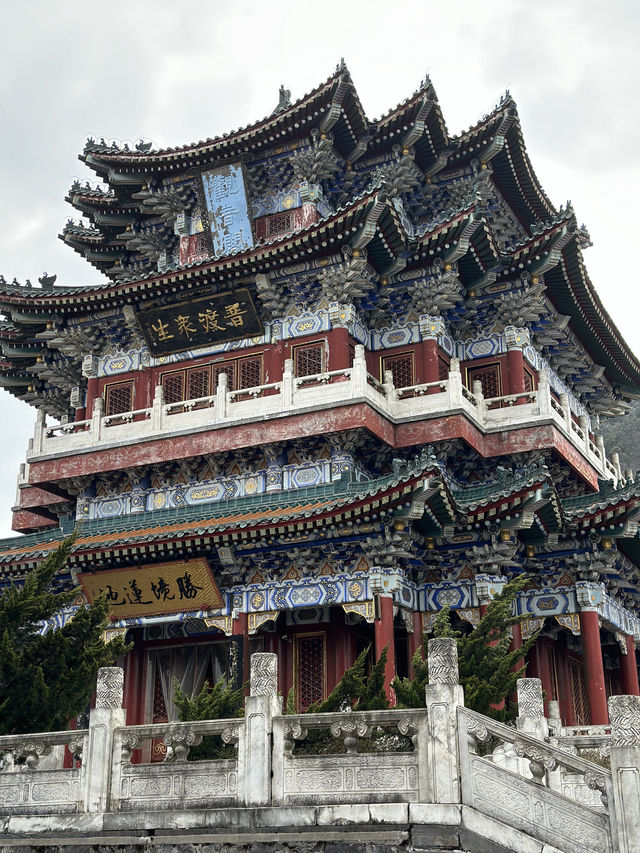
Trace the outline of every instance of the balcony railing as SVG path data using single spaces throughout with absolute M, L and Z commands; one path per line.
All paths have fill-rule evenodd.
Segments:
M 352 367 L 303 377 L 294 377 L 292 360 L 286 360 L 282 381 L 244 389 L 228 390 L 226 374 L 221 373 L 215 395 L 173 403 L 164 403 L 162 386 L 157 386 L 152 406 L 131 412 L 105 415 L 101 398 L 95 400 L 92 418 L 83 421 L 47 426 L 43 414 L 39 412 L 34 439 L 26 456 L 29 463 L 45 457 L 99 449 L 238 424 L 244 424 L 364 401 L 395 424 L 461 413 L 482 432 L 489 433 L 552 422 L 602 478 L 618 481 L 623 476 L 617 458 L 607 459 L 601 437 L 592 440 L 585 422 L 576 425 L 565 394 L 558 402 L 551 392 L 546 374 L 540 373 L 538 390 L 485 399 L 477 382 L 472 392 L 463 384 L 458 362 L 453 358 L 447 379 L 395 389 L 390 371 L 381 383 L 367 372 L 363 346 L 357 346 Z

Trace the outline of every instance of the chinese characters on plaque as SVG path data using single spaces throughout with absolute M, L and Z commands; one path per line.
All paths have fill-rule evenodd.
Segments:
M 202 172 L 201 176 L 214 258 L 222 257 L 237 252 L 252 248 L 254 244 L 245 189 L 243 172 L 240 164 L 229 164 Z
M 159 356 L 176 352 L 183 352 L 216 343 L 258 336 L 264 332 L 248 289 L 243 288 L 231 292 L 213 295 L 190 301 L 149 308 L 137 313 L 137 319 L 152 356 Z
M 224 601 L 206 560 L 202 558 L 185 561 L 170 562 L 135 568 L 131 567 L 93 573 L 82 573 L 77 576 L 89 601 L 104 593 L 109 606 L 109 614 L 113 619 L 166 614 L 184 611 L 215 610 L 224 606 Z

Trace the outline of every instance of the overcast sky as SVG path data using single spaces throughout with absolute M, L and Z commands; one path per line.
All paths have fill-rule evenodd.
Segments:
M 332 74 L 339 58 L 344 57 L 369 118 L 376 118 L 415 91 L 426 72 L 432 77 L 450 133 L 456 133 L 479 120 L 508 88 L 517 102 L 527 148 L 540 181 L 556 207 L 571 198 L 578 217 L 589 228 L 594 245 L 586 254 L 587 267 L 611 316 L 635 351 L 639 352 L 635 203 L 640 195 L 640 109 L 638 105 L 640 5 L 632 0 L 495 0 L 482 4 L 465 0 L 420 0 L 413 2 L 370 0 L 258 3 L 247 0 L 110 0 L 109 4 L 74 0 L 24 0 L 3 5 L 0 39 L 2 130 L 0 137 L 0 270 L 7 279 L 34 280 L 45 270 L 57 273 L 60 284 L 84 284 L 100 280 L 95 270 L 56 238 L 68 216 L 78 216 L 63 200 L 73 178 L 93 178 L 76 159 L 88 134 L 130 142 L 144 136 L 158 147 L 178 145 L 216 135 L 256 121 L 275 108 L 281 83 L 291 90 L 294 101 Z M 4 451 L 0 458 L 0 535 L 10 535 L 10 509 L 15 497 L 15 479 L 35 417 L 34 410 L 0 390 L 0 434 Z

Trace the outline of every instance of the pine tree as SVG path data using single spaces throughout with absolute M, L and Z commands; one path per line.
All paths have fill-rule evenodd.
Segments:
M 66 728 L 68 721 L 85 708 L 96 683 L 98 668 L 111 665 L 126 653 L 127 648 L 120 638 L 105 644 L 101 636 L 107 624 L 108 605 L 102 597 L 78 611 L 62 628 L 50 629 L 41 635 L 42 624 L 52 619 L 78 595 L 77 587 L 56 593 L 51 587 L 57 573 L 62 570 L 76 537 L 70 536 L 50 556 L 28 574 L 22 586 L 13 585 L 0 593 L 0 734 L 7 734 L 59 730 Z
M 316 713 L 343 710 L 347 708 L 354 710 L 379 710 L 388 708 L 388 702 L 384 689 L 384 674 L 388 649 L 384 649 L 368 676 L 364 674 L 370 650 L 368 645 L 358 656 L 352 666 L 347 669 L 328 697 L 322 702 L 311 707 L 308 711 Z
M 241 716 L 243 712 L 244 694 L 244 687 L 233 688 L 223 677 L 213 685 L 205 683 L 199 693 L 192 698 L 182 691 L 177 681 L 174 685 L 174 700 L 180 721 L 210 720 L 231 718 Z
M 491 602 L 479 623 L 467 634 L 454 630 L 451 625 L 448 606 L 441 611 L 434 624 L 433 636 L 438 637 L 449 636 L 456 640 L 458 651 L 459 678 L 464 690 L 466 707 L 499 720 L 506 720 L 513 716 L 514 711 L 506 705 L 501 707 L 516 690 L 516 680 L 523 676 L 524 667 L 514 669 L 536 641 L 537 633 L 526 640 L 520 648 L 509 651 L 510 639 L 509 627 L 519 621 L 519 617 L 512 617 L 512 603 L 528 581 L 528 576 L 520 575 L 509 582 Z M 414 679 L 395 679 L 393 685 L 399 704 L 406 707 L 423 707 L 425 703 L 425 686 L 428 682 L 427 644 L 429 637 L 424 634 L 422 648 L 417 650 L 413 659 Z

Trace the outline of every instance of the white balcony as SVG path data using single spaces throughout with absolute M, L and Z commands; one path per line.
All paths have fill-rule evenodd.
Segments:
M 293 363 L 287 359 L 281 381 L 252 388 L 229 391 L 226 385 L 226 374 L 221 375 L 216 393 L 211 396 L 170 404 L 164 403 L 161 385 L 157 387 L 151 407 L 116 415 L 104 415 L 102 399 L 96 399 L 92 419 L 57 425 L 47 425 L 39 412 L 34 439 L 26 456 L 29 463 L 212 430 L 277 419 L 364 402 L 394 424 L 398 424 L 461 414 L 482 433 L 488 434 L 551 424 L 562 434 L 602 478 L 620 481 L 622 474 L 617 456 L 607 460 L 602 439 L 590 437 L 585 417 L 575 421 L 564 394 L 558 400 L 552 395 L 546 374 L 541 372 L 537 391 L 484 399 L 477 383 L 473 393 L 463 385 L 458 362 L 453 359 L 447 380 L 395 389 L 390 372 L 382 383 L 368 374 L 363 347 L 357 345 L 353 367 L 304 377 L 293 376 Z

